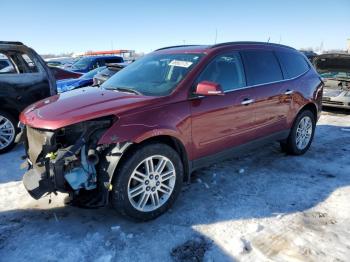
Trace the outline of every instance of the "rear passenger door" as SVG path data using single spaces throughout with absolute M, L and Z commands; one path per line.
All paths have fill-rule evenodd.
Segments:
M 248 86 L 254 87 L 255 95 L 255 99 L 254 103 L 256 119 L 255 125 L 257 134 L 257 138 L 263 137 L 285 129 L 287 129 L 287 116 L 291 106 L 291 97 L 287 95 L 283 95 L 288 91 L 288 86 L 284 79 L 280 65 L 274 52 L 269 50 L 246 50 L 241 52 L 242 57 L 246 74 L 247 82 Z

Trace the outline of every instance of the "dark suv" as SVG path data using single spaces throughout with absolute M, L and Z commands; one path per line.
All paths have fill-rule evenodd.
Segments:
M 140 220 L 152 219 L 166 211 L 173 203 L 180 192 L 183 181 L 188 181 L 192 171 L 243 151 L 273 141 L 278 141 L 285 152 L 296 155 L 306 153 L 313 139 L 315 126 L 320 114 L 323 84 L 320 78 L 304 55 L 290 47 L 274 44 L 251 42 L 235 42 L 206 46 L 182 46 L 162 48 L 137 60 L 110 78 L 99 88 L 83 88 L 42 100 L 26 109 L 21 115 L 21 121 L 25 126 L 23 131 L 29 168 L 23 179 L 26 189 L 36 200 L 47 193 L 58 191 L 70 193 L 72 205 L 95 207 L 106 205 L 109 201 L 121 213 Z
M 56 94 L 56 85 L 54 77 L 44 61 L 35 51 L 19 42 L 12 42 L 0 41 L 0 60 L 1 64 L 0 69 L 0 154 L 9 150 L 14 146 L 15 137 L 17 132 L 17 125 L 20 112 L 26 107 L 31 104 L 46 97 Z

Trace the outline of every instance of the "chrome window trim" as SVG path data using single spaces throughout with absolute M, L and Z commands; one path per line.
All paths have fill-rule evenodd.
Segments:
M 228 93 L 232 92 L 246 89 L 250 88 L 257 87 L 265 85 L 280 83 L 292 80 L 294 80 L 304 75 L 310 71 L 310 67 L 308 70 L 301 74 L 292 78 L 284 79 L 278 81 L 268 82 L 260 84 L 252 85 L 239 88 L 225 91 L 222 93 Z

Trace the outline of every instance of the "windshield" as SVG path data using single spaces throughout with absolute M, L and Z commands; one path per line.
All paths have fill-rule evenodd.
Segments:
M 79 78 L 83 79 L 91 79 L 99 72 L 107 68 L 104 65 L 103 67 L 99 67 L 88 72 L 84 74 Z
M 106 81 L 101 87 L 105 89 L 127 89 L 135 91 L 144 95 L 153 96 L 164 96 L 170 94 L 177 85 L 198 62 L 203 55 L 201 54 L 151 54 L 139 59 L 129 65 Z
M 320 73 L 320 76 L 324 78 L 337 78 L 346 79 L 350 79 L 350 72 L 334 71 L 327 71 L 329 72 L 324 72 Z
M 73 70 L 74 69 L 81 70 L 87 69 L 90 64 L 92 60 L 92 59 L 88 57 L 84 57 L 82 58 L 81 58 L 72 65 Z

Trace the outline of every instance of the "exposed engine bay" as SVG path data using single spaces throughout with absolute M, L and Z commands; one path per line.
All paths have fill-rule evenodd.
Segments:
M 330 78 L 331 79 L 324 79 L 325 86 L 325 90 L 326 89 L 330 91 L 333 90 L 337 90 L 339 94 L 344 91 L 350 91 L 350 79 L 344 79 L 338 78 L 334 79 Z
M 81 206 L 94 207 L 104 206 L 108 201 L 108 192 L 110 189 L 110 183 L 113 171 L 110 166 L 117 164 L 106 159 L 114 153 L 110 145 L 98 145 L 98 140 L 106 130 L 112 125 L 113 119 L 106 117 L 95 120 L 87 121 L 76 124 L 53 131 L 33 128 L 29 126 L 24 127 L 23 133 L 27 155 L 28 170 L 23 177 L 23 182 L 26 189 L 34 199 L 38 199 L 47 194 L 59 192 L 69 193 L 73 204 Z M 118 161 L 121 155 L 121 151 L 120 153 L 115 160 Z
M 346 54 L 324 54 L 319 56 L 314 60 L 314 64 L 317 71 L 321 76 L 325 84 L 322 102 L 324 105 L 329 106 L 346 108 L 350 108 L 350 55 Z

